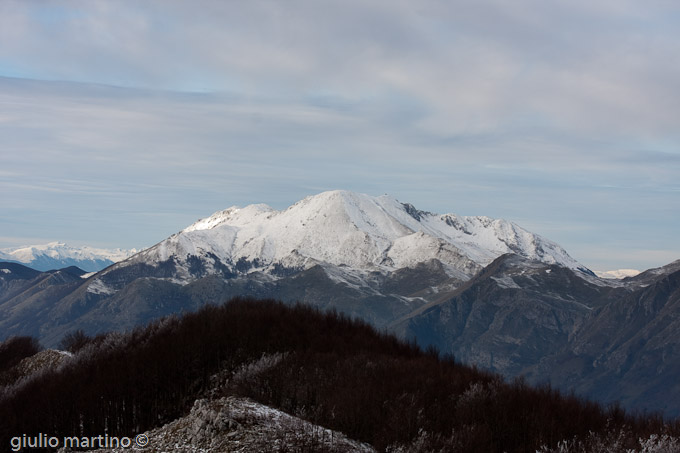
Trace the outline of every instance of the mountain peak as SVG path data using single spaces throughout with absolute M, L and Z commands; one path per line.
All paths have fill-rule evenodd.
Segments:
M 183 230 L 181 232 L 188 232 L 202 230 L 210 230 L 225 224 L 230 224 L 234 222 L 238 223 L 247 223 L 253 220 L 258 216 L 262 214 L 266 214 L 275 211 L 271 207 L 265 204 L 253 204 L 242 208 L 237 206 L 233 206 L 225 210 L 219 211 L 204 219 L 200 219 L 196 222 Z
M 365 271 L 387 272 L 437 259 L 459 277 L 463 274 L 467 277 L 502 254 L 513 253 L 549 264 L 559 264 L 574 269 L 584 268 L 558 245 L 505 220 L 482 217 L 467 217 L 450 214 L 442 215 L 421 210 L 409 203 L 404 203 L 388 195 L 374 196 L 343 190 L 333 190 L 306 197 L 284 210 L 276 210 L 265 204 L 253 204 L 242 208 L 233 206 L 200 220 L 143 253 L 140 258 L 160 262 L 173 258 L 179 263 L 202 255 L 216 261 L 216 268 L 236 269 L 238 263 L 252 263 L 247 266 L 241 264 L 237 267 L 249 271 L 287 268 L 304 269 L 320 263 Z M 184 279 L 191 279 L 191 273 L 187 271 Z

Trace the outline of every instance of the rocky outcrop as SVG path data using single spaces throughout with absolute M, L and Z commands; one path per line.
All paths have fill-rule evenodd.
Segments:
M 212 400 L 202 399 L 196 400 L 189 414 L 164 426 L 150 431 L 137 438 L 146 443 L 144 451 L 153 452 L 248 452 L 266 451 L 275 452 L 300 451 L 322 451 L 332 453 L 359 452 L 371 452 L 375 451 L 372 447 L 349 439 L 343 434 L 326 429 L 280 411 L 254 402 L 246 398 L 229 397 Z M 128 447 L 91 450 L 92 453 L 123 453 L 131 450 Z

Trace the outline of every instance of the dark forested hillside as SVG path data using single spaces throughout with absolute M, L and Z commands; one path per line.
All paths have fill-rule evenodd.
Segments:
M 587 447 L 614 437 L 622 448 L 638 448 L 640 440 L 655 434 L 679 435 L 680 425 L 664 423 L 660 417 L 632 417 L 616 406 L 608 408 L 570 396 L 565 396 L 548 387 L 533 388 L 521 381 L 506 383 L 499 377 L 456 363 L 454 359 L 380 333 L 365 323 L 334 313 L 323 314 L 307 306 L 286 306 L 278 302 L 236 299 L 222 306 L 207 306 L 194 313 L 168 317 L 125 334 L 115 333 L 79 341 L 77 353 L 57 368 L 43 371 L 4 388 L 0 394 L 0 445 L 9 445 L 10 438 L 18 435 L 83 436 L 130 436 L 166 424 L 188 413 L 197 398 L 213 399 L 233 395 L 247 397 L 372 445 L 379 451 L 417 451 L 518 452 L 555 449 L 560 441 Z

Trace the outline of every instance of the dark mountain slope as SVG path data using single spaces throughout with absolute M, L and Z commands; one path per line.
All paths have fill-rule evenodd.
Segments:
M 639 286 L 645 286 L 654 283 L 660 277 L 680 270 L 680 259 L 661 267 L 647 270 L 633 277 L 624 278 L 622 281 L 626 283 L 630 283 Z
M 0 261 L 0 284 L 16 280 L 29 280 L 36 277 L 41 272 L 17 263 Z M 5 288 L 3 285 L 3 293 Z
M 79 287 L 68 287 L 71 291 L 62 297 L 53 299 L 46 310 L 47 318 L 39 317 L 41 340 L 47 346 L 56 345 L 64 334 L 80 328 L 91 334 L 113 330 L 126 330 L 166 315 L 194 310 L 211 301 L 243 296 L 262 298 L 275 298 L 289 303 L 302 302 L 324 309 L 336 309 L 348 315 L 360 317 L 379 327 L 396 318 L 404 315 L 425 303 L 430 285 L 446 287 L 452 279 L 441 268 L 441 263 L 432 261 L 386 276 L 377 273 L 371 281 L 371 287 L 351 286 L 345 282 L 333 279 L 321 265 L 274 280 L 266 275 L 253 273 L 225 278 L 219 275 L 208 275 L 184 285 L 165 279 L 135 275 L 128 277 L 130 267 L 104 276 L 96 275 Z M 103 289 L 118 285 L 120 281 L 121 289 L 112 294 Z M 93 286 L 92 279 L 101 279 L 102 284 Z M 95 292 L 91 288 L 103 288 L 102 292 Z M 163 271 L 155 269 L 156 274 Z
M 673 416 L 680 416 L 680 334 L 680 270 L 667 274 L 658 274 L 656 280 L 651 284 L 596 310 L 576 335 L 567 349 L 539 366 L 532 374 L 547 377 L 560 386 L 569 385 L 583 394 L 596 396 L 603 401 L 619 400 L 628 407 L 647 408 L 658 408 Z M 579 368 L 565 371 L 559 364 L 568 361 L 584 364 Z
M 43 327 L 49 323 L 53 314 L 53 308 L 55 303 L 70 294 L 84 283 L 82 270 L 75 268 L 69 268 L 56 271 L 39 272 L 18 264 L 8 263 L 0 263 L 0 340 L 13 335 L 29 335 L 43 337 Z M 3 268 L 10 272 L 2 272 Z
M 392 329 L 405 338 L 415 338 L 421 345 L 433 345 L 465 362 L 500 372 L 506 376 L 525 376 L 533 383 L 548 382 L 563 390 L 571 390 L 604 402 L 620 401 L 627 408 L 643 410 L 663 410 L 667 416 L 680 416 L 680 337 L 680 273 L 676 262 L 615 286 L 606 286 L 596 279 L 585 278 L 566 268 L 529 261 L 517 256 L 507 255 L 497 259 L 480 274 L 450 294 L 449 298 L 428 304 L 394 323 Z
M 443 351 L 453 354 L 463 362 L 473 364 L 511 376 L 519 375 L 527 367 L 539 362 L 543 358 L 565 347 L 595 308 L 605 303 L 612 294 L 626 290 L 592 284 L 563 267 L 528 260 L 515 255 L 504 255 L 497 259 L 477 276 L 450 294 L 448 298 L 429 305 L 394 323 L 392 327 L 400 336 L 417 339 L 420 344 L 433 345 Z

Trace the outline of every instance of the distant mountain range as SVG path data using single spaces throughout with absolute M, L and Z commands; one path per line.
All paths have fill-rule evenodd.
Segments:
M 621 279 L 629 277 L 633 277 L 639 274 L 640 272 L 639 270 L 631 269 L 617 269 L 619 270 L 601 271 L 594 271 L 597 276 L 603 278 L 617 279 Z
M 303 302 L 365 319 L 376 326 L 455 355 L 460 360 L 512 376 L 525 375 L 533 382 L 549 381 L 562 389 L 574 389 L 602 400 L 621 400 L 627 407 L 662 410 L 680 416 L 680 389 L 672 383 L 680 369 L 680 343 L 671 332 L 678 332 L 680 261 L 624 279 L 602 279 L 568 255 L 561 246 L 505 220 L 429 213 L 387 196 L 376 197 L 344 191 L 331 191 L 308 197 L 280 212 L 265 205 L 230 208 L 198 221 L 163 241 L 84 279 L 74 269 L 41 274 L 14 264 L 0 264 L 0 330 L 4 335 L 25 334 L 37 336 L 46 346 L 56 345 L 65 333 L 82 328 L 88 333 L 128 329 L 163 315 L 191 311 L 207 303 L 216 303 L 240 295 Z
M 13 248 L 0 249 L 0 261 L 20 263 L 39 271 L 46 271 L 59 269 L 71 266 L 76 266 L 88 272 L 95 272 L 103 269 L 136 253 L 136 249 L 127 250 L 119 249 L 112 250 L 95 248 L 86 246 L 80 247 L 75 247 L 59 242 L 53 242 L 43 245 L 36 245 Z

